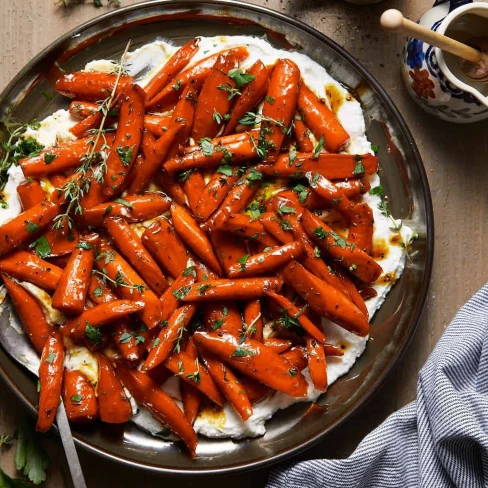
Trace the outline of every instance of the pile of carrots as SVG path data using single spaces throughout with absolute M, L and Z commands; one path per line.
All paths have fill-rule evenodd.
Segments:
M 303 398 L 309 386 L 301 371 L 308 366 L 315 389 L 327 390 L 326 356 L 344 354 L 341 348 L 328 344 L 320 322 L 323 316 L 360 337 L 369 334 L 368 314 L 363 297 L 383 271 L 372 257 L 373 216 L 367 204 L 353 202 L 369 189 L 367 175 L 377 172 L 377 158 L 370 154 L 358 155 L 340 154 L 350 137 L 324 101 L 317 98 L 302 81 L 299 68 L 290 59 L 280 59 L 271 67 L 257 60 L 246 73 L 238 67 L 249 54 L 244 46 L 228 49 L 188 66 L 198 49 L 198 38 L 181 47 L 143 89 L 127 74 L 78 72 L 63 76 L 55 83 L 58 92 L 71 98 L 70 112 L 81 120 L 70 130 L 78 139 L 57 144 L 19 162 L 27 180 L 17 188 L 24 212 L 0 227 L 0 272 L 25 329 L 41 356 L 38 430 L 45 431 L 52 425 L 61 395 L 71 421 L 127 422 L 133 413 L 123 387 L 184 442 L 193 457 L 198 441 L 192 425 L 203 405 L 229 403 L 244 421 L 251 416 L 254 404 L 276 391 Z M 79 167 L 94 144 L 93 135 L 102 123 L 101 101 L 113 90 L 116 95 L 107 117 L 112 129 L 98 141 L 96 165 L 106 158 L 82 189 L 78 210 L 61 227 L 52 225 L 71 203 L 67 185 L 83 177 Z M 66 342 L 85 345 L 98 356 L 99 376 L 96 388 L 82 372 L 63 368 Z M 22 280 L 34 284 L 52 295 L 52 307 L 68 317 L 60 327 L 49 324 L 37 299 L 19 284 Z M 323 222 L 314 211 L 333 208 L 347 223 L 350 231 L 345 238 Z M 159 386 L 171 375 L 179 375 L 184 411 Z M 281 182 L 268 199 L 255 200 L 261 187 Z M 273 337 L 263 338 L 263 323 L 274 321 Z M 48 243 L 47 255 L 39 256 L 38 243 Z M 46 178 L 56 190 L 46 193 Z M 319 142 L 314 148 L 310 134 Z M 262 102 L 262 115 L 255 111 Z

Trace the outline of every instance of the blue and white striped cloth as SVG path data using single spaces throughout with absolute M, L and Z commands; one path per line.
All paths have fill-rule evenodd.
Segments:
M 310 460 L 275 469 L 270 475 L 268 488 L 387 488 L 417 487 L 428 488 L 461 487 L 488 487 L 488 285 L 484 286 L 459 312 L 445 332 L 420 373 L 417 388 L 417 400 L 389 417 L 385 422 L 367 436 L 349 458 L 341 460 Z

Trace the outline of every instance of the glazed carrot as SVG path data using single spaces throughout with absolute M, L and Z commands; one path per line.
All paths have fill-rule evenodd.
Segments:
M 321 175 L 313 172 L 306 172 L 305 176 L 314 192 L 322 198 L 326 202 L 333 207 L 350 222 L 355 217 L 356 213 L 354 210 L 354 205 L 342 191 L 331 182 Z
M 324 317 L 328 318 L 337 324 L 353 333 L 365 337 L 369 332 L 369 325 L 367 320 L 362 312 L 340 292 L 315 276 L 298 263 L 292 260 L 284 269 L 284 276 L 286 283 L 293 287 L 300 296 L 310 305 L 311 309 Z
M 63 326 L 63 330 L 66 334 L 70 334 L 74 338 L 80 338 L 85 337 L 87 326 L 98 328 L 106 325 L 130 314 L 141 311 L 144 307 L 144 302 L 139 302 L 127 300 L 115 300 L 117 301 L 103 303 L 87 309 L 78 316 L 67 321 Z
M 372 211 L 368 204 L 364 203 L 359 203 L 354 206 L 354 215 L 351 221 L 348 237 L 348 241 L 356 245 L 361 250 L 368 254 L 371 253 L 373 242 L 374 220 Z
M 353 179 L 341 181 L 335 181 L 334 184 L 338 188 L 350 199 L 353 200 L 370 190 L 371 186 L 368 178 L 360 178 L 358 179 Z
M 221 303 L 210 303 L 205 305 L 204 310 L 203 321 L 207 330 L 210 331 L 216 331 L 228 333 L 238 338 L 242 328 L 242 320 L 237 305 L 234 303 L 227 303 L 223 302 Z
M 101 111 L 99 111 L 90 115 L 79 122 L 69 129 L 72 134 L 79 139 L 88 135 L 89 131 L 99 127 L 103 119 L 103 115 Z
M 238 300 L 246 300 L 258 298 L 262 296 L 269 290 L 279 291 L 283 283 L 282 278 L 269 278 L 255 277 L 257 278 L 239 279 L 233 280 L 229 279 L 209 280 L 204 282 L 196 283 L 190 286 L 188 291 L 182 299 L 184 301 L 215 301 Z
M 238 262 L 238 259 L 248 253 L 245 243 L 227 232 L 215 230 L 210 233 L 210 237 L 217 256 L 222 267 L 225 270 L 226 274 L 232 265 Z
M 166 360 L 169 355 L 173 352 L 180 352 L 181 345 L 180 344 L 184 332 L 185 332 L 197 310 L 197 305 L 186 305 L 176 309 L 152 343 L 149 354 L 143 365 L 143 370 L 149 370 L 154 368 Z
M 38 415 L 36 430 L 40 432 L 47 432 L 53 424 L 60 401 L 63 377 L 64 349 L 62 338 L 59 332 L 53 330 L 48 337 L 42 350 L 39 369 L 39 375 L 40 389 Z
M 155 181 L 159 187 L 177 203 L 181 205 L 186 206 L 186 199 L 185 194 L 182 189 L 180 185 L 176 182 L 174 174 L 170 174 L 163 170 L 155 174 Z
M 109 246 L 102 246 L 99 254 L 95 262 L 98 269 L 98 274 L 103 273 L 111 283 L 116 285 L 115 292 L 126 300 L 142 301 L 144 305 L 143 309 L 140 315 L 141 320 L 148 328 L 152 329 L 160 324 L 161 316 L 161 304 L 158 297 L 150 290 L 142 279 L 122 257 L 119 253 Z
M 295 114 L 293 121 L 293 130 L 295 138 L 297 142 L 298 148 L 301 152 L 310 152 L 315 151 L 311 140 L 309 136 L 309 131 L 303 121 L 301 115 Z
M 38 155 L 30 157 L 28 156 L 19 160 L 19 163 L 26 178 L 30 177 L 37 178 L 48 175 L 63 172 L 78 167 L 83 156 L 92 149 L 91 136 L 85 138 L 61 143 L 56 146 L 42 150 Z M 111 145 L 114 137 L 110 134 L 106 134 L 104 138 L 100 138 L 98 142 L 95 150 L 99 152 L 103 144 Z
M 104 184 L 103 191 L 105 195 L 112 196 L 118 192 L 135 160 L 141 143 L 144 123 L 144 106 L 145 94 L 142 88 L 135 84 L 125 95 L 120 107 L 120 112 L 117 129 L 112 147 L 106 162 L 106 170 L 104 176 Z
M 228 231 L 239 237 L 245 238 L 262 243 L 266 247 L 271 247 L 278 246 L 279 242 L 267 233 L 260 221 L 251 219 L 248 215 L 242 214 L 232 214 L 225 217 L 225 219 L 217 220 L 215 225 L 217 229 Z
M 298 322 L 303 329 L 305 331 L 312 337 L 321 343 L 326 343 L 326 337 L 323 331 L 312 322 L 304 313 L 304 308 L 301 309 L 295 305 L 285 297 L 273 292 L 267 292 L 267 295 L 272 298 L 289 317 Z
M 156 95 L 186 66 L 197 51 L 200 38 L 197 37 L 188 42 L 178 49 L 164 65 L 158 73 L 152 77 L 144 89 L 146 93 L 146 106 L 150 106 L 152 103 L 151 99 Z
M 0 227 L 0 258 L 25 242 L 35 237 L 51 223 L 54 218 L 59 212 L 59 206 L 51 202 L 47 201 L 30 208 L 19 215 L 1 226 Z
M 253 300 L 249 300 L 245 305 L 243 316 L 244 316 L 244 322 L 247 326 L 246 331 L 250 331 L 247 336 L 261 342 L 263 341 L 263 323 L 261 311 L 261 302 L 258 298 Z
M 287 350 L 291 347 L 293 341 L 289 340 L 275 337 L 271 338 L 266 338 L 262 341 L 265 346 L 270 349 L 275 353 L 280 354 Z
M 49 335 L 50 328 L 47 322 L 43 311 L 38 301 L 28 292 L 21 286 L 11 279 L 5 273 L 1 273 L 5 286 L 9 294 L 17 312 L 24 326 L 24 328 L 32 343 L 38 352 L 41 353 L 45 343 Z
M 228 272 L 229 278 L 255 276 L 261 274 L 268 274 L 275 269 L 283 266 L 292 259 L 298 259 L 303 253 L 303 246 L 299 241 L 294 242 L 277 247 L 272 248 L 269 250 L 249 257 L 249 255 L 244 256 L 239 263 L 234 265 L 229 268 Z
M 220 276 L 222 272 L 219 262 L 213 251 L 212 246 L 208 238 L 198 225 L 190 213 L 183 207 L 173 202 L 171 206 L 171 214 L 175 230 L 179 236 L 197 256 L 215 272 Z
M 190 285 L 195 282 L 195 266 L 189 266 L 183 272 L 164 293 L 160 298 L 162 310 L 161 315 L 162 321 L 167 321 L 176 309 L 182 306 L 181 300 L 186 290 L 188 290 Z
M 86 101 L 95 102 L 107 98 L 114 88 L 118 75 L 114 73 L 108 73 L 84 71 L 81 71 L 65 75 L 56 81 L 55 88 L 58 92 L 70 98 L 74 98 Z M 133 84 L 133 78 L 126 75 L 121 75 L 117 86 L 116 95 L 123 93 L 127 88 Z
M 224 130 L 224 135 L 228 135 L 234 132 L 239 120 L 244 117 L 246 113 L 252 110 L 265 96 L 269 86 L 269 81 L 268 72 L 261 60 L 258 60 L 248 69 L 247 74 L 255 77 L 250 82 L 246 84 L 232 111 L 231 116 Z
M 290 231 L 291 227 L 285 216 L 281 219 L 273 212 L 266 212 L 260 215 L 259 219 L 263 226 L 266 231 L 274 237 L 282 244 L 291 243 L 294 239 L 293 235 Z
M 121 364 L 117 364 L 116 372 L 118 376 L 137 402 L 145 406 L 157 420 L 168 426 L 186 445 L 190 451 L 192 457 L 194 457 L 197 441 L 197 437 L 190 424 L 179 407 L 160 387 L 160 386 L 147 375 L 135 369 L 129 369 Z
M 62 396 L 69 422 L 88 422 L 98 418 L 98 403 L 93 386 L 86 376 L 79 371 L 64 369 L 63 381 Z
M 262 178 L 262 174 L 251 169 L 245 173 L 241 179 L 237 181 L 225 198 L 220 206 L 207 222 L 210 228 L 215 227 L 217 223 L 226 219 L 228 215 L 237 214 L 246 207 L 256 194 L 259 189 L 259 182 Z
M 102 354 L 98 354 L 98 369 L 99 373 L 98 380 L 98 398 L 100 419 L 105 422 L 116 424 L 127 422 L 132 417 L 132 408 L 121 383 L 115 372 L 114 368 L 108 358 Z
M 180 389 L 185 415 L 189 422 L 193 425 L 199 413 L 203 397 L 199 390 L 189 383 L 184 381 L 180 382 Z M 185 352 L 196 361 L 198 353 L 192 338 L 190 338 L 187 344 Z
M 258 341 L 251 339 L 247 339 L 241 343 L 239 339 L 229 334 L 219 334 L 198 331 L 194 332 L 194 340 L 197 347 L 213 354 L 233 368 L 248 376 L 265 384 L 276 390 L 281 391 L 295 397 L 304 397 L 307 393 L 307 383 L 300 371 L 289 372 L 292 368 L 290 363 Z
M 347 268 L 356 276 L 366 283 L 374 282 L 378 278 L 382 272 L 381 266 L 376 263 L 373 258 L 345 239 L 340 236 L 332 229 L 324 223 L 317 217 L 306 209 L 302 215 L 302 224 L 308 236 L 312 239 L 328 254 L 333 258 L 339 261 L 339 264 Z
M 141 240 L 137 234 L 130 226 L 125 219 L 118 217 L 110 217 L 104 220 L 104 224 L 109 233 L 112 238 L 115 245 L 152 290 L 159 295 L 167 289 L 169 285 L 161 270 L 148 252 L 143 246 Z
M 171 120 L 171 116 L 167 115 L 163 116 L 151 114 L 146 114 L 144 117 L 144 129 L 150 133 L 155 137 L 160 137 L 166 133 L 168 129 Z
M 189 206 L 193 213 L 203 192 L 205 188 L 205 182 L 202 173 L 198 170 L 192 170 L 187 174 L 183 173 L 184 177 L 183 185 L 183 190 L 187 197 Z
M 321 100 L 302 82 L 299 92 L 297 104 L 300 112 L 306 124 L 311 130 L 317 140 L 324 139 L 324 147 L 329 151 L 333 153 L 337 153 L 342 150 L 349 140 L 349 135 L 334 114 L 328 107 L 325 102 Z
M 106 303 L 111 302 L 117 300 L 117 297 L 112 291 L 109 287 L 104 281 L 102 277 L 96 274 L 92 274 L 89 284 L 88 289 L 88 295 L 91 301 L 92 301 L 96 304 Z
M 34 180 L 26 180 L 20 184 L 17 188 L 17 192 L 24 211 L 29 209 L 39 204 L 40 204 L 46 200 L 46 195 L 43 191 L 38 181 Z
M 255 147 L 258 141 L 259 133 L 256 129 L 248 132 L 240 134 L 236 134 L 215 138 L 205 144 L 205 151 L 199 146 L 191 146 L 185 149 L 185 153 L 181 156 L 176 156 L 167 160 L 164 164 L 164 169 L 169 173 L 181 172 L 193 169 L 213 168 L 225 164 L 230 164 L 234 166 L 238 166 L 257 158 Z
M 374 174 L 378 168 L 378 162 L 377 157 L 369 154 L 358 156 L 347 154 L 322 153 L 315 159 L 313 153 L 296 153 L 296 159 L 290 164 L 289 154 L 281 154 L 273 165 L 259 164 L 254 168 L 266 175 L 285 178 L 296 177 L 308 171 L 312 171 L 321 175 L 330 180 L 362 177 L 366 175 Z M 357 166 L 360 158 L 362 166 Z
M 27 281 L 47 290 L 55 290 L 63 271 L 62 269 L 40 258 L 36 255 L 23 251 L 17 251 L 0 260 L 0 271 L 5 273 L 21 281 Z
M 101 177 L 100 173 L 103 169 L 101 167 L 97 167 L 94 171 L 90 178 L 90 185 L 88 191 L 84 192 L 80 202 L 81 207 L 84 209 L 90 208 L 109 200 L 108 196 L 104 195 L 103 190 L 103 180 Z
M 154 107 L 160 110 L 168 107 L 175 101 L 182 91 L 190 81 L 200 84 L 205 80 L 219 56 L 227 54 L 231 50 L 227 49 L 207 57 L 199 61 L 184 71 L 178 74 L 156 95 L 150 101 L 150 107 Z M 240 47 L 232 48 L 232 52 L 239 61 L 242 60 L 248 56 L 248 52 L 245 47 L 241 46 Z
M 271 75 L 269 86 L 262 110 L 261 137 L 267 146 L 268 157 L 265 159 L 270 162 L 275 161 L 279 153 L 285 137 L 285 132 L 292 122 L 296 108 L 300 78 L 300 71 L 297 65 L 292 61 L 288 59 L 279 59 L 276 64 Z
M 315 389 L 322 391 L 327 391 L 327 367 L 324 349 L 324 346 L 313 338 L 307 337 L 307 351 L 308 365 L 310 373 Z
M 52 307 L 66 314 L 78 315 L 82 312 L 85 305 L 86 298 L 95 256 L 95 248 L 98 242 L 99 237 L 96 233 L 88 236 L 84 236 L 79 242 L 77 247 L 71 255 L 65 268 L 60 278 L 52 300 Z
M 163 217 L 154 220 L 148 228 L 144 232 L 141 238 L 142 243 L 147 250 L 153 255 L 156 260 L 173 278 L 177 278 L 187 267 L 188 257 L 188 252 L 180 240 L 171 222 Z
M 222 361 L 212 354 L 202 350 L 200 353 L 204 364 L 209 372 L 214 381 L 227 400 L 244 422 L 253 414 L 252 407 L 245 391 L 237 378 L 231 369 L 222 362 Z
M 86 118 L 91 115 L 93 115 L 99 110 L 100 106 L 99 104 L 83 101 L 75 100 L 71 101 L 68 109 L 70 114 L 78 118 L 82 119 Z
M 199 362 L 198 358 L 194 359 L 189 355 L 184 352 L 172 354 L 164 363 L 167 368 L 183 380 L 189 383 L 200 391 L 211 400 L 219 406 L 224 406 L 225 400 L 212 378 L 204 366 Z
M 233 186 L 239 178 L 237 174 L 237 168 L 233 168 L 230 170 L 231 176 L 223 173 L 228 173 L 227 169 L 221 170 L 217 169 L 204 189 L 203 193 L 199 197 L 198 202 L 193 212 L 197 221 L 206 221 L 222 202 Z
M 294 367 L 299 371 L 302 371 L 307 365 L 307 354 L 305 348 L 300 346 L 294 346 L 281 354 L 281 357 L 287 360 Z
M 85 226 L 101 226 L 105 217 L 122 216 L 129 222 L 138 222 L 147 220 L 158 216 L 169 210 L 172 201 L 162 192 L 148 192 L 141 195 L 130 195 L 122 199 L 118 199 L 100 204 L 84 210 L 83 214 L 79 216 L 80 223 Z
M 342 283 L 348 293 L 348 298 L 360 309 L 367 319 L 369 319 L 369 313 L 366 305 L 362 296 L 351 279 L 346 274 L 343 270 L 338 270 L 336 272 Z
M 227 54 L 218 56 L 214 64 L 211 68 L 201 90 L 195 110 L 195 117 L 191 137 L 196 141 L 207 137 L 212 138 L 216 136 L 220 129 L 224 115 L 228 113 L 231 107 L 232 101 L 232 96 L 229 91 L 235 89 L 236 85 L 235 81 L 228 76 L 229 71 L 237 67 L 237 59 L 231 50 Z M 222 89 L 227 86 L 229 90 Z

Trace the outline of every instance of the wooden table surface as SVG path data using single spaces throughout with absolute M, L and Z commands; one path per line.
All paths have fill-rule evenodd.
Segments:
M 434 270 L 426 308 L 418 330 L 407 352 L 382 389 L 368 405 L 345 425 L 317 446 L 302 454 L 299 458 L 344 457 L 351 453 L 363 437 L 389 415 L 415 398 L 417 374 L 446 327 L 462 304 L 485 283 L 488 272 L 488 239 L 483 239 L 488 233 L 488 193 L 486 189 L 488 178 L 488 122 L 460 125 L 440 121 L 424 113 L 408 96 L 399 75 L 399 57 L 404 44 L 402 38 L 382 33 L 377 23 L 384 8 L 398 8 L 414 21 L 431 6 L 433 0 L 389 0 L 372 6 L 357 6 L 338 0 L 254 0 L 254 2 L 290 15 L 325 33 L 359 59 L 382 84 L 399 108 L 414 135 L 425 164 L 433 197 L 436 229 Z M 0 31 L 3 59 L 0 75 L 0 90 L 34 56 L 59 36 L 78 25 L 107 11 L 107 7 L 97 9 L 87 0 L 85 4 L 66 10 L 53 5 L 53 0 L 0 0 Z M 81 459 L 89 487 L 126 486 L 139 486 L 141 477 L 132 470 L 81 452 Z M 264 486 L 267 478 L 267 469 L 238 476 L 184 481 L 144 474 L 144 485 L 150 487 L 159 485 L 185 487 Z M 0 382 L 0 433 L 13 434 L 19 417 L 24 414 L 22 406 L 4 384 Z M 47 436 L 45 444 L 51 454 L 52 466 L 45 486 L 58 488 L 71 485 L 64 455 L 56 438 Z M 13 449 L 0 451 L 0 466 L 8 473 L 13 474 Z M 122 0 L 123 6 L 137 2 L 130 0 Z

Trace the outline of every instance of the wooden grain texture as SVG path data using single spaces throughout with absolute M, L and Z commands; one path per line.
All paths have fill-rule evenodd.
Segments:
M 343 457 L 348 455 L 366 434 L 380 423 L 390 414 L 415 398 L 417 374 L 442 333 L 461 305 L 484 284 L 488 275 L 488 194 L 486 187 L 488 176 L 488 122 L 458 125 L 440 121 L 424 113 L 409 97 L 400 78 L 399 63 L 403 42 L 400 37 L 384 34 L 379 27 L 379 18 L 384 8 L 397 8 L 414 21 L 431 6 L 432 0 L 392 0 L 369 6 L 355 6 L 339 0 L 257 0 L 249 3 L 260 4 L 291 15 L 323 32 L 349 51 L 380 81 L 401 111 L 412 131 L 424 160 L 431 188 L 435 210 L 436 242 L 434 270 L 427 306 L 417 333 L 405 355 L 382 389 L 365 408 L 325 441 L 301 455 L 299 459 L 322 457 Z M 2 43 L 3 61 L 0 77 L 0 89 L 36 54 L 63 33 L 107 10 L 94 8 L 90 2 L 68 10 L 55 7 L 50 0 L 0 0 L 0 34 Z M 140 486 L 140 477 L 133 471 L 83 453 L 81 457 L 89 488 Z M 227 487 L 264 486 L 267 475 L 266 469 L 244 475 L 218 479 L 182 480 L 144 475 L 144 485 L 150 487 L 164 485 L 168 487 Z M 0 433 L 13 433 L 23 407 L 4 386 L 0 383 Z M 49 437 L 45 440 L 54 462 L 45 487 L 71 486 L 65 481 L 67 469 L 57 438 Z M 0 464 L 8 473 L 14 474 L 11 451 L 0 451 Z M 137 2 L 122 0 L 124 5 Z

